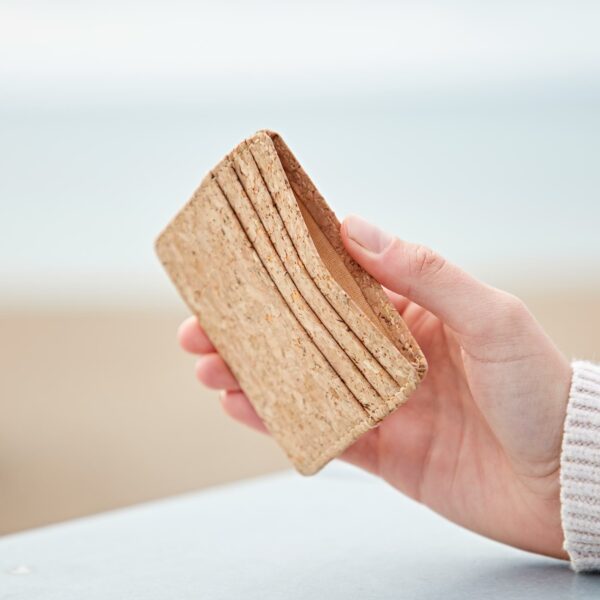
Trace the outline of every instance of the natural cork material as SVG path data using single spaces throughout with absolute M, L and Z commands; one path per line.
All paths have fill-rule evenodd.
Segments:
M 260 259 L 283 298 L 305 331 L 366 411 L 376 422 L 385 416 L 388 412 L 375 392 L 366 381 L 340 345 L 319 319 L 312 307 L 314 298 L 299 291 L 281 259 L 254 209 L 245 190 L 227 159 L 213 171 L 216 180 L 224 193 Z M 303 268 L 299 262 L 292 267 L 298 269 Z
M 302 474 L 314 473 L 406 400 L 426 371 L 426 362 L 413 337 L 383 291 L 345 252 L 339 232 L 339 222 L 279 136 L 270 132 L 260 132 L 234 149 L 204 180 L 194 195 L 159 237 L 156 244 L 157 253 L 171 279 L 240 384 L 266 426 Z
M 239 177 L 251 200 L 251 201 L 291 279 L 296 285 L 299 292 L 313 308 L 321 322 L 321 328 L 329 331 L 362 374 L 359 381 L 368 380 L 371 389 L 368 395 L 362 395 L 367 409 L 376 420 L 381 419 L 398 405 L 399 386 L 377 362 L 329 303 L 311 277 L 300 258 L 293 244 L 249 149 L 242 144 L 232 154 L 232 159 Z
M 402 318 L 390 302 L 381 286 L 363 269 L 359 266 L 345 250 L 340 233 L 340 222 L 283 140 L 276 132 L 264 132 L 271 138 L 288 180 L 303 212 L 324 236 L 328 243 L 317 249 L 324 254 L 330 254 L 332 249 L 343 262 L 352 278 L 356 281 L 356 286 L 348 279 L 352 288 L 358 287 L 364 296 L 368 306 L 379 319 L 379 324 L 418 373 L 420 380 L 425 376 L 427 369 L 426 359 Z M 310 213 L 310 218 L 306 213 Z

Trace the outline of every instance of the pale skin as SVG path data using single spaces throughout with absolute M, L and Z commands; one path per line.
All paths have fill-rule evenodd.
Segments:
M 397 489 L 458 524 L 490 538 L 525 550 L 566 559 L 560 515 L 559 480 L 560 449 L 571 376 L 570 365 L 521 301 L 507 293 L 484 284 L 428 248 L 396 239 L 353 215 L 342 223 L 341 234 L 348 253 L 389 291 L 390 298 L 407 323 L 428 359 L 429 373 L 407 403 L 356 442 L 341 458 L 383 478 Z M 209 387 L 221 390 L 221 404 L 228 415 L 257 430 L 267 431 L 232 374 L 193 316 L 182 324 L 179 333 L 180 344 L 187 351 L 199 355 L 196 371 L 198 379 Z

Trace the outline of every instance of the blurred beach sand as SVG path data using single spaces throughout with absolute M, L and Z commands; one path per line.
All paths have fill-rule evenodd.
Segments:
M 4 311 L 0 319 L 2 377 L 0 381 L 0 533 L 7 533 L 289 467 L 284 457 L 272 441 L 229 420 L 221 411 L 216 394 L 201 387 L 194 379 L 193 360 L 178 348 L 175 335 L 177 326 L 186 313 L 183 309 L 79 309 L 73 310 Z M 514 291 L 522 297 L 567 356 L 600 359 L 600 289 Z

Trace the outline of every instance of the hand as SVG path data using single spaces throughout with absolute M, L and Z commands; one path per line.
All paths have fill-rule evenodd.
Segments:
M 344 459 L 382 477 L 399 490 L 453 521 L 487 537 L 530 551 L 565 558 L 560 514 L 559 469 L 562 434 L 571 377 L 570 365 L 519 299 L 478 281 L 431 250 L 393 238 L 357 217 L 349 217 L 342 226 L 343 241 L 350 255 L 389 290 L 390 298 L 413 332 L 429 362 L 429 373 L 407 403 L 360 439 L 342 455 Z M 197 364 L 197 377 L 207 386 L 224 390 L 220 398 L 228 415 L 263 432 L 265 428 L 229 370 L 193 317 L 180 328 L 180 341 L 185 350 L 202 355 Z

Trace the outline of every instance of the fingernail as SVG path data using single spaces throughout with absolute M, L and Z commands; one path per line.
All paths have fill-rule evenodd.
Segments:
M 386 250 L 393 241 L 393 237 L 388 233 L 383 231 L 361 218 L 355 215 L 349 215 L 344 222 L 348 237 L 365 249 L 373 253 L 379 254 Z

